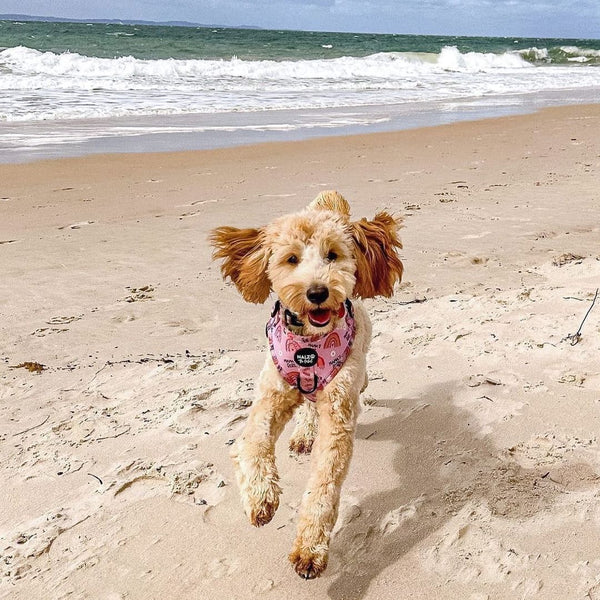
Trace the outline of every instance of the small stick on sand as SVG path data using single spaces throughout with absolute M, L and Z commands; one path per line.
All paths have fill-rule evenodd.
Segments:
M 400 301 L 395 304 L 402 305 L 406 305 L 423 303 L 427 301 L 427 299 L 423 297 L 424 298 L 415 298 L 414 300 L 406 301 Z
M 102 485 L 103 485 L 103 481 L 97 476 L 91 473 L 88 473 L 88 475 L 94 478 Z
M 46 423 L 49 419 L 50 415 L 48 415 L 42 422 L 36 425 L 19 432 L 13 434 L 13 438 L 14 437 L 21 435 L 39 427 L 40 427 Z
M 109 439 L 114 439 L 119 437 L 127 433 L 131 430 L 131 426 L 127 426 L 124 430 L 114 435 L 111 435 L 99 437 L 89 440 L 94 442 Z

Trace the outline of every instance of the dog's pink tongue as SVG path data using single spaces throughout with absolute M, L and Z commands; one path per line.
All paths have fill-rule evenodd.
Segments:
M 316 309 L 309 312 L 310 321 L 314 324 L 319 325 L 326 325 L 330 319 L 331 311 L 327 309 Z

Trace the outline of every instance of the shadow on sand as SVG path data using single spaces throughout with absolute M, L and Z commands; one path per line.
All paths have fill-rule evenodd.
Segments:
M 545 471 L 524 469 L 511 459 L 509 451 L 503 452 L 473 434 L 477 429 L 473 416 L 452 405 L 453 383 L 431 387 L 420 397 L 402 400 L 403 409 L 391 416 L 369 425 L 358 427 L 357 438 L 364 439 L 374 428 L 378 433 L 369 443 L 390 440 L 398 444 L 393 461 L 394 473 L 390 478 L 398 482 L 393 489 L 367 497 L 361 501 L 360 515 L 342 528 L 332 540 L 332 567 L 337 570 L 327 593 L 334 600 L 359 600 L 364 598 L 372 581 L 384 570 L 395 563 L 415 546 L 442 527 L 468 503 L 484 501 L 492 514 L 509 519 L 524 519 L 549 506 L 562 488 L 543 476 Z M 402 510 L 412 511 L 410 518 L 402 519 Z M 390 513 L 400 517 L 390 519 Z

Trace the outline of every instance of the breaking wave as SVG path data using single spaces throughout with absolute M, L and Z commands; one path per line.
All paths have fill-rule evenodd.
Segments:
M 143 114 L 166 114 L 298 108 L 314 108 L 414 102 L 522 92 L 595 86 L 600 85 L 600 69 L 582 68 L 600 63 L 600 51 L 568 46 L 546 49 L 533 48 L 502 53 L 460 52 L 455 46 L 446 46 L 438 53 L 406 52 L 382 52 L 363 57 L 351 57 L 305 60 L 242 60 L 234 56 L 228 60 L 178 59 L 143 60 L 129 56 L 111 59 L 94 57 L 68 52 L 62 53 L 44 52 L 19 46 L 0 50 L 0 91 L 0 120 L 6 121 L 104 117 Z

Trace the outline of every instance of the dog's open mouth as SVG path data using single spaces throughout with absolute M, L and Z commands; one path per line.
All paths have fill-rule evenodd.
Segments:
M 308 312 L 308 317 L 309 321 L 313 326 L 318 327 L 323 327 L 329 324 L 331 317 L 331 310 L 322 308 L 318 308 L 320 309 L 315 309 Z

